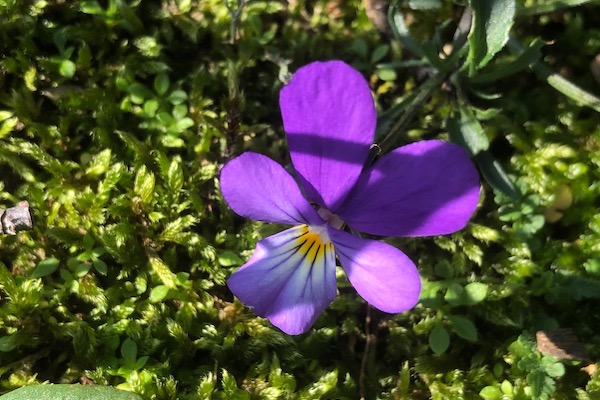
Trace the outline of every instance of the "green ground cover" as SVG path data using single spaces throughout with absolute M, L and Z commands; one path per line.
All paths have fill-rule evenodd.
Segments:
M 34 230 L 0 236 L 0 394 L 33 383 L 96 383 L 133 391 L 147 399 L 545 399 L 600 399 L 600 375 L 594 368 L 600 357 L 600 107 L 600 22 L 598 1 L 472 1 L 472 14 L 465 14 L 466 0 L 392 1 L 388 16 L 377 1 L 127 1 L 123 0 L 43 1 L 0 0 L 0 209 L 27 199 L 34 215 Z M 465 230 L 444 237 L 383 239 L 406 252 L 417 264 L 423 280 L 421 300 L 413 310 L 397 315 L 387 315 L 365 304 L 342 274 L 338 274 L 338 296 L 307 334 L 287 336 L 235 299 L 224 282 L 250 256 L 258 240 L 283 228 L 238 218 L 224 202 L 219 187 L 219 169 L 232 157 L 250 149 L 286 164 L 289 160 L 278 104 L 279 91 L 296 69 L 314 60 L 341 59 L 357 68 L 370 82 L 379 112 L 378 140 L 384 152 L 405 143 L 434 138 L 453 141 L 468 149 L 482 176 L 482 196 L 476 213 Z

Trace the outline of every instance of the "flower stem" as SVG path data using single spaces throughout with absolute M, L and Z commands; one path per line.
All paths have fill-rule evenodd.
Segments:
M 363 400 L 365 399 L 365 378 L 367 366 L 367 362 L 369 357 L 369 353 L 372 343 L 375 339 L 374 335 L 370 332 L 371 316 L 372 305 L 367 304 L 367 308 L 365 320 L 365 337 L 366 341 L 362 359 L 361 364 L 359 379 L 359 385 L 360 399 Z

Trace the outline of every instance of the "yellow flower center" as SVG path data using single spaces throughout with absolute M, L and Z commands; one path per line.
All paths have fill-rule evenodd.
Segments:
M 313 264 L 316 262 L 322 262 L 326 252 L 333 250 L 333 246 L 327 233 L 326 227 L 315 227 L 306 225 L 302 225 L 298 227 L 300 230 L 296 245 L 299 253 L 305 255 L 305 260 Z

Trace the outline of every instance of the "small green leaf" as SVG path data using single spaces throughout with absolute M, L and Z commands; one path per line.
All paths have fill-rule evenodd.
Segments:
M 397 74 L 395 70 L 387 68 L 376 69 L 376 73 L 379 78 L 384 81 L 395 81 L 397 78 Z
M 519 199 L 519 192 L 500 164 L 487 150 L 476 155 L 475 160 L 480 169 L 481 172 L 486 181 L 495 189 L 514 200 Z
M 187 106 L 184 104 L 178 104 L 178 105 L 174 107 L 172 113 L 173 117 L 177 120 L 180 120 L 186 117 L 188 110 Z
M 469 45 L 469 54 L 467 60 L 471 73 L 478 69 L 483 68 L 493 57 L 498 52 L 502 49 L 508 40 L 510 31 L 513 25 L 516 7 L 515 0 L 471 0 L 470 3 L 473 13 L 471 30 L 468 37 Z
M 160 73 L 162 74 L 157 75 L 154 81 L 154 88 L 157 93 L 158 94 L 162 96 L 163 95 L 168 91 L 170 85 L 170 81 L 168 75 L 164 73 Z
M 56 258 L 50 258 L 40 261 L 35 269 L 32 273 L 31 278 L 39 278 L 44 277 L 50 275 L 55 272 L 58 268 L 60 261 Z
M 450 140 L 455 143 L 460 145 L 469 151 L 472 156 L 488 149 L 489 145 L 489 140 L 479 121 L 475 118 L 475 114 L 466 106 L 460 106 L 459 114 L 455 113 L 448 119 L 446 125 L 450 136 Z
M 440 355 L 448 349 L 450 341 L 449 339 L 449 335 L 447 331 L 442 324 L 437 323 L 431 332 L 428 339 L 429 345 L 432 350 L 436 355 Z
M 104 276 L 106 276 L 108 272 L 108 268 L 106 263 L 100 259 L 97 259 L 93 261 L 93 265 L 97 272 Z
M 508 64 L 502 66 L 492 71 L 475 75 L 467 79 L 473 83 L 485 83 L 494 82 L 500 79 L 507 77 L 523 70 L 540 60 L 541 55 L 540 49 L 547 44 L 537 37 L 531 43 L 528 48 L 518 55 L 517 58 Z
M 130 95 L 131 101 L 136 104 L 142 104 L 145 99 L 149 99 L 153 97 L 153 93 L 144 85 L 136 82 L 128 86 L 127 90 Z
M 444 298 L 449 304 L 454 305 L 460 305 L 462 304 L 464 288 L 460 284 L 456 283 L 451 283 L 448 287 Z
M 362 38 L 356 38 L 352 43 L 350 47 L 350 49 L 354 51 L 357 55 L 359 55 L 361 59 L 366 60 L 368 57 L 368 47 L 366 41 Z
M 386 56 L 389 51 L 389 46 L 387 45 L 381 45 L 375 49 L 371 55 L 371 63 L 375 64 L 379 62 Z
M 471 320 L 465 317 L 461 316 L 450 316 L 449 319 L 453 330 L 456 334 L 465 339 L 473 342 L 477 341 L 477 330 L 475 326 Z
M 565 373 L 565 369 L 564 365 L 560 362 L 553 359 L 549 357 L 544 357 L 542 360 L 542 365 L 547 374 L 551 377 L 556 378 L 562 377 Z
M 488 285 L 480 282 L 473 282 L 466 285 L 464 289 L 464 295 L 463 293 L 464 300 L 465 305 L 473 305 L 479 303 L 485 299 L 487 295 L 488 291 Z
M 80 278 L 84 276 L 88 273 L 92 266 L 91 264 L 87 263 L 81 263 L 79 264 L 78 264 L 74 272 L 74 274 L 75 276 Z
M 149 301 L 153 303 L 157 303 L 163 301 L 167 296 L 169 292 L 169 288 L 165 285 L 159 285 L 151 289 L 151 291 L 149 297 Z
M 148 356 L 143 356 L 138 359 L 137 360 L 134 367 L 137 370 L 141 369 L 147 362 L 149 358 Z
M 9 352 L 13 350 L 18 347 L 18 340 L 17 336 L 14 334 L 12 335 L 7 335 L 0 338 L 0 352 Z
M 235 253 L 231 251 L 225 251 L 218 256 L 218 261 L 221 266 L 223 266 L 227 267 L 228 266 L 239 265 L 243 264 L 243 260 Z
M 137 346 L 136 342 L 129 338 L 128 338 L 122 343 L 121 350 L 121 354 L 124 359 L 125 359 L 126 363 L 135 363 L 136 358 L 137 354 Z
M 148 99 L 144 104 L 144 113 L 149 117 L 154 117 L 159 107 L 159 102 L 155 99 Z
M 73 77 L 76 71 L 76 67 L 75 63 L 70 60 L 66 59 L 65 59 L 60 62 L 59 69 L 59 71 L 60 75 L 64 77 L 69 78 Z
M 167 98 L 167 99 L 171 104 L 176 105 L 180 104 L 187 100 L 188 96 L 187 97 L 187 93 L 182 90 L 174 90 Z
M 494 386 L 485 386 L 479 393 L 479 394 L 483 399 L 488 400 L 496 400 L 501 399 L 502 395 L 502 392 L 498 387 Z

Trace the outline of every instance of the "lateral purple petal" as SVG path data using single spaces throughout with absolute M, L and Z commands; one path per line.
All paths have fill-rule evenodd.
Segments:
M 336 296 L 335 253 L 331 244 L 323 244 L 316 234 L 308 232 L 308 227 L 304 225 L 294 227 L 265 239 L 259 242 L 251 259 L 230 277 L 227 283 L 232 292 L 245 304 L 252 308 L 257 315 L 268 318 L 272 324 L 278 327 L 287 334 L 296 335 L 308 331 L 318 317 Z
M 390 313 L 398 313 L 412 308 L 418 303 L 421 287 L 420 276 L 415 265 L 404 253 L 392 246 L 382 242 L 359 238 L 345 232 L 330 228 L 328 231 L 335 248 L 340 263 L 351 283 L 361 297 L 379 310 Z
M 376 123 L 376 112 L 372 95 L 368 84 L 360 73 L 340 60 L 327 62 L 315 62 L 299 69 L 288 84 L 280 91 L 280 105 L 284 127 L 287 137 L 292 161 L 309 199 L 334 212 L 352 188 L 359 176 L 373 141 Z
M 318 224 L 323 222 L 313 208 L 303 196 L 297 183 L 287 171 L 280 165 L 266 156 L 257 153 L 247 152 L 228 162 L 221 171 L 220 179 L 221 189 L 224 198 L 231 208 L 239 215 L 247 218 L 260 221 L 284 224 Z
M 459 146 L 441 141 L 431 140 L 414 143 L 401 147 L 384 156 L 362 174 L 353 190 L 337 213 L 349 226 L 356 230 L 374 235 L 389 236 L 426 236 L 448 234 L 464 228 L 477 206 L 480 186 L 478 174 L 466 151 Z

